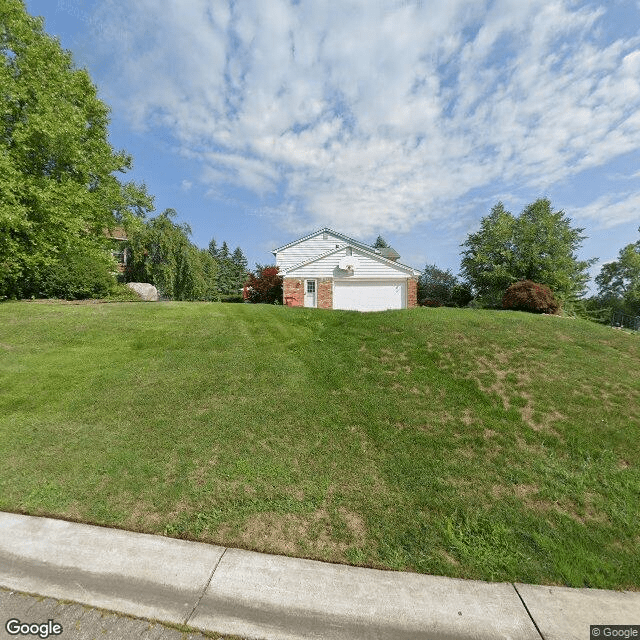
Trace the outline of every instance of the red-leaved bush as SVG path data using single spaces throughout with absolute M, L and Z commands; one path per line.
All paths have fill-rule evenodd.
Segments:
M 552 291 L 547 286 L 533 282 L 529 280 L 515 282 L 507 289 L 503 297 L 502 306 L 505 309 L 524 311 L 536 313 L 549 313 L 554 314 L 559 311 L 560 305 L 554 296 Z
M 257 266 L 257 274 L 250 273 L 243 290 L 243 295 L 244 299 L 254 303 L 262 303 L 277 304 L 282 302 L 283 288 L 283 277 L 278 275 L 279 269 L 277 266 L 267 266 L 265 267 Z

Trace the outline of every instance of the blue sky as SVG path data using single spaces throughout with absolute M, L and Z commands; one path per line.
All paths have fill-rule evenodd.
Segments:
M 459 272 L 460 244 L 499 199 L 515 215 L 538 197 L 547 197 L 587 234 L 580 258 L 600 257 L 593 275 L 625 245 L 637 241 L 640 222 L 640 0 L 585 2 L 574 0 L 231 0 L 25 0 L 28 12 L 45 17 L 45 31 L 58 37 L 78 66 L 87 68 L 103 100 L 112 107 L 111 144 L 132 154 L 135 168 L 126 178 L 145 183 L 156 197 L 156 212 L 172 206 L 193 229 L 193 242 L 204 248 L 212 237 L 243 249 L 251 265 L 272 263 L 271 250 L 325 225 L 371 244 L 379 233 L 401 254 L 401 261 L 420 270 L 430 263 Z

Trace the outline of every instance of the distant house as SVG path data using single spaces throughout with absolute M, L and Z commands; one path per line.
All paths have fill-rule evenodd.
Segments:
M 104 229 L 105 236 L 113 241 L 113 248 L 111 252 L 118 264 L 118 272 L 122 274 L 125 270 L 127 264 L 128 252 L 126 245 L 128 238 L 126 233 L 123 227 L 115 227 L 112 229 Z
M 283 278 L 283 301 L 284 305 L 363 311 L 374 311 L 417 307 L 417 279 L 421 272 L 398 262 L 399 254 L 390 247 L 378 249 L 327 228 L 323 228 L 311 234 L 273 250 L 277 265 Z

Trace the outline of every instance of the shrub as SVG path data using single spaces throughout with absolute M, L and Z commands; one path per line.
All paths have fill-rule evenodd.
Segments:
M 62 253 L 56 262 L 42 274 L 39 284 L 39 296 L 51 298 L 75 299 L 98 298 L 105 298 L 114 287 L 116 281 L 111 272 L 114 270 L 113 260 L 103 252 L 93 252 L 88 249 L 79 248 L 75 250 L 71 249 Z
M 451 302 L 457 307 L 465 307 L 473 300 L 473 295 L 468 285 L 464 284 L 457 284 L 452 287 L 451 292 Z
M 560 305 L 554 296 L 551 290 L 546 285 L 538 284 L 528 280 L 513 283 L 506 291 L 502 300 L 502 307 L 505 309 L 524 311 L 536 313 L 556 313 L 560 310 Z
M 420 306 L 435 307 L 439 307 L 443 306 L 443 304 L 440 300 L 434 299 L 424 299 L 420 302 Z
M 256 273 L 250 273 L 247 281 L 244 286 L 243 297 L 250 302 L 255 303 L 266 303 L 271 304 L 282 301 L 283 291 L 283 277 L 278 274 L 279 270 L 278 266 L 268 266 L 256 265 Z
M 126 284 L 116 283 L 110 291 L 106 299 L 111 302 L 141 302 L 141 297 L 126 285 Z

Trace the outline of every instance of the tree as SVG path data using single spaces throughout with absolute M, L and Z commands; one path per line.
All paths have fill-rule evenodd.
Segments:
M 85 266 L 87 273 L 107 273 L 115 267 L 107 258 L 108 244 L 104 231 L 136 213 L 137 209 L 152 209 L 152 202 L 145 189 L 132 184 L 122 185 L 113 174 L 131 169 L 131 158 L 122 151 L 114 152 L 108 141 L 107 133 L 109 109 L 97 97 L 97 91 L 86 71 L 74 68 L 70 54 L 62 50 L 58 41 L 44 33 L 42 20 L 28 16 L 22 0 L 3 0 L 0 4 L 0 207 L 0 297 L 21 297 L 59 294 L 61 278 L 73 260 Z M 72 267 L 75 277 L 85 269 Z
M 216 283 L 217 264 L 208 251 L 199 249 L 188 240 L 192 230 L 186 223 L 176 224 L 171 220 L 177 215 L 174 209 L 166 209 L 163 213 L 149 220 L 143 225 L 136 228 L 131 234 L 129 241 L 130 259 L 125 276 L 128 281 L 139 281 L 148 282 L 155 285 L 162 296 L 177 300 L 213 300 L 218 299 Z
M 235 297 L 239 296 L 248 277 L 247 260 L 240 247 L 237 247 L 231 255 L 229 249 L 227 242 L 223 241 L 222 247 L 218 248 L 215 238 L 212 238 L 208 246 L 208 252 L 215 260 L 218 266 L 218 274 L 217 279 L 219 292 L 222 296 L 227 297 L 231 296 Z
M 598 287 L 598 296 L 603 306 L 615 306 L 622 309 L 626 313 L 630 315 L 640 315 L 640 239 L 636 242 L 627 245 L 619 252 L 617 260 L 604 264 L 595 280 Z
M 492 209 L 490 214 L 482 219 L 480 225 L 480 230 L 474 234 L 469 234 L 463 246 L 468 248 L 463 253 L 463 258 L 461 262 L 461 272 L 472 287 L 476 296 L 485 303 L 496 306 L 501 302 L 502 294 L 510 284 L 519 279 L 512 275 L 514 268 L 514 249 L 513 244 L 515 220 L 511 213 L 507 212 L 500 201 Z
M 457 283 L 457 278 L 452 274 L 450 270 L 443 271 L 434 264 L 432 265 L 426 265 L 424 270 L 418 280 L 418 300 L 421 304 L 427 301 L 436 302 L 442 305 L 451 304 L 452 290 Z
M 389 248 L 389 246 L 382 236 L 380 235 L 379 234 L 374 244 L 374 248 Z
M 225 240 L 217 254 L 218 270 L 218 285 L 220 292 L 223 296 L 226 296 L 239 293 L 236 289 L 234 292 L 234 271 L 228 246 Z
M 200 262 L 202 266 L 202 275 L 204 280 L 202 293 L 199 299 L 209 301 L 220 301 L 220 295 L 217 283 L 218 265 L 215 259 L 213 258 L 208 250 L 200 249 Z
M 587 269 L 598 260 L 579 261 L 575 253 L 587 236 L 581 235 L 584 229 L 570 227 L 571 220 L 566 217 L 563 211 L 553 211 L 549 199 L 540 199 L 524 209 L 518 220 L 515 239 L 516 253 L 516 272 L 520 280 L 530 280 L 547 285 L 565 302 L 571 303 L 584 294 L 589 277 Z
M 208 252 L 213 258 L 217 260 L 218 258 L 219 252 L 215 238 L 212 238 L 208 246 Z
M 249 272 L 247 268 L 248 264 L 247 260 L 239 246 L 234 251 L 230 259 L 232 267 L 232 277 L 234 293 L 239 293 L 242 289 L 247 280 Z
M 244 288 L 244 295 L 246 299 L 253 303 L 262 303 L 277 304 L 282 302 L 283 290 L 283 277 L 279 275 L 279 268 L 276 266 L 264 266 L 257 263 L 255 273 L 249 273 L 247 282 Z
M 597 259 L 579 261 L 575 253 L 586 236 L 581 235 L 584 228 L 571 228 L 570 221 L 562 211 L 553 211 L 549 199 L 540 199 L 525 208 L 517 219 L 499 203 L 494 206 L 489 216 L 482 219 L 480 229 L 477 233 L 469 234 L 462 246 L 466 248 L 462 253 L 461 272 L 472 287 L 477 298 L 486 306 L 500 306 L 502 295 L 513 282 L 531 280 L 548 286 L 561 301 L 569 305 L 584 293 L 588 277 L 587 270 Z

